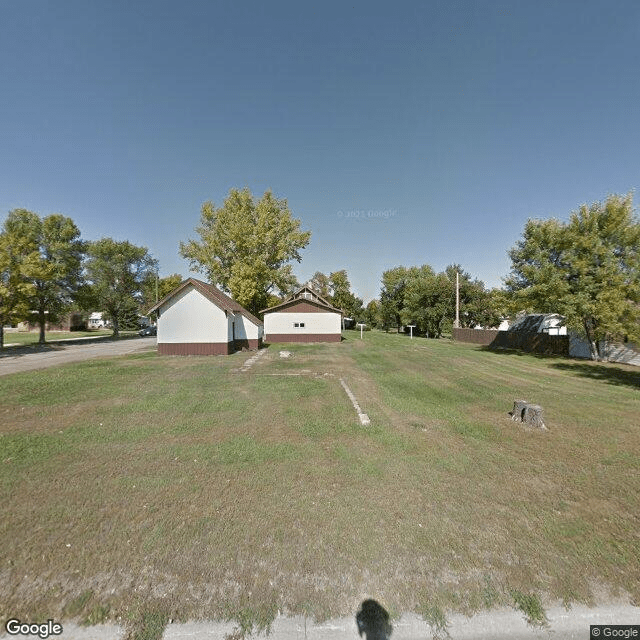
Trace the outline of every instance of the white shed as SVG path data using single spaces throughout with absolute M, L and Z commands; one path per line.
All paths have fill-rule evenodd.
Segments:
M 264 324 L 265 340 L 269 342 L 339 342 L 341 338 L 341 324 L 343 312 L 330 304 L 308 286 L 303 286 L 289 299 L 280 304 L 261 311 L 264 315 Z
M 158 316 L 157 327 L 158 353 L 168 355 L 226 355 L 243 348 L 257 349 L 262 345 L 263 331 L 263 323 L 235 301 L 214 286 L 190 277 L 150 309 L 149 313 L 156 312 Z

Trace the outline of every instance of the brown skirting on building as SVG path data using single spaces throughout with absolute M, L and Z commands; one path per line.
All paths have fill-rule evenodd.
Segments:
M 234 342 L 235 351 L 243 349 L 258 350 L 262 345 L 262 339 L 236 339 Z
M 307 334 L 297 333 L 295 334 L 270 334 L 265 337 L 265 341 L 270 343 L 285 342 L 297 342 L 301 343 L 318 342 L 340 342 L 341 338 L 341 334 Z
M 162 355 L 227 355 L 234 352 L 232 343 L 158 343 L 158 353 Z
M 258 350 L 262 345 L 262 339 L 244 340 L 237 340 L 227 343 L 158 343 L 158 353 L 162 355 L 228 355 L 244 348 L 245 349 Z

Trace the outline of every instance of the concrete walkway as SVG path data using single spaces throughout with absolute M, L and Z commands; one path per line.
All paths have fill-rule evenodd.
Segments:
M 0 375 L 6 375 L 19 372 L 35 370 L 88 359 L 123 355 L 155 348 L 156 344 L 156 337 L 135 337 L 119 340 L 107 340 L 82 344 L 66 344 L 62 341 L 47 344 L 44 349 L 31 349 L 27 348 L 9 352 L 0 356 Z
M 453 616 L 449 621 L 448 629 L 450 640 L 588 640 L 590 636 L 590 625 L 638 625 L 638 636 L 630 637 L 640 637 L 640 608 L 629 605 L 611 605 L 592 608 L 575 606 L 568 610 L 561 607 L 547 609 L 548 628 L 540 629 L 529 626 L 519 612 L 509 609 L 481 613 L 469 618 L 461 615 Z M 278 617 L 273 624 L 269 635 L 254 635 L 253 639 L 270 640 L 359 640 L 355 618 L 343 618 L 318 624 L 300 617 Z M 162 640 L 225 640 L 234 630 L 233 623 L 194 622 L 167 625 Z M 125 633 L 124 628 L 113 625 L 85 627 L 65 622 L 62 635 L 50 637 L 65 640 L 123 640 Z M 433 637 L 432 628 L 423 620 L 415 614 L 406 614 L 399 620 L 393 621 L 391 640 L 427 640 Z M 0 639 L 16 638 L 32 640 L 38 636 L 15 635 L 11 636 L 4 632 Z

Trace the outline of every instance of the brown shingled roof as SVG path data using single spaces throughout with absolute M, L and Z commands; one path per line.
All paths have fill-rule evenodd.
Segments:
M 330 304 L 308 285 L 304 285 L 297 290 L 290 298 L 278 304 L 260 311 L 262 313 L 271 312 L 284 307 L 290 304 L 301 300 L 325 309 L 342 314 L 345 314 L 342 310 L 335 307 Z M 305 289 L 318 298 L 318 300 L 314 300 L 302 297 L 301 294 Z
M 188 286 L 191 285 L 214 304 L 226 312 L 239 313 L 247 318 L 256 325 L 263 325 L 262 321 L 241 306 L 241 305 L 214 286 L 194 278 L 188 278 L 156 304 L 148 311 L 149 314 L 155 311 L 173 297 L 182 291 Z

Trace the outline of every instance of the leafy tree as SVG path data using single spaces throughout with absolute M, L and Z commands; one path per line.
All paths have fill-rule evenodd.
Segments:
M 363 312 L 363 301 L 351 292 L 351 287 L 346 270 L 340 270 L 330 274 L 329 278 L 330 286 L 332 292 L 331 299 L 331 304 L 335 307 L 342 310 L 346 316 L 358 321 L 361 317 Z
M 314 274 L 309 283 L 312 288 L 322 297 L 326 300 L 329 301 L 331 297 L 331 285 L 329 276 L 321 272 L 317 271 Z
M 221 207 L 216 209 L 212 202 L 207 202 L 202 206 L 200 224 L 196 229 L 201 241 L 190 240 L 180 244 L 180 254 L 190 262 L 191 269 L 205 274 L 209 281 L 230 293 L 236 301 L 254 313 L 267 306 L 269 293 L 275 290 L 285 294 L 291 289 L 294 280 L 289 261 L 301 261 L 300 250 L 309 244 L 310 232 L 300 232 L 300 220 L 293 219 L 286 200 L 275 198 L 271 191 L 267 191 L 257 202 L 247 188 L 242 190 L 232 189 Z
M 451 326 L 455 303 L 454 298 L 455 294 L 454 287 L 446 273 L 436 274 L 428 264 L 421 267 L 412 267 L 407 270 L 406 285 L 404 295 L 404 306 L 400 314 L 403 324 L 415 324 L 419 333 L 424 333 L 429 337 L 441 337 L 444 330 Z
M 4 326 L 19 322 L 29 317 L 30 307 L 29 302 L 35 286 L 29 281 L 29 276 L 34 270 L 40 256 L 37 244 L 32 236 L 25 232 L 22 222 L 22 217 L 12 212 L 4 222 L 0 236 L 0 348 L 4 347 Z
M 558 313 L 566 317 L 567 326 L 583 333 L 590 346 L 592 360 L 606 359 L 605 345 L 609 339 L 640 338 L 640 223 L 634 213 L 631 192 L 625 196 L 612 194 L 603 202 L 582 205 L 572 213 L 567 224 L 556 219 L 544 220 L 530 220 L 526 223 L 522 238 L 509 252 L 512 262 L 511 272 L 506 281 L 507 288 L 517 306 L 527 311 Z
M 455 316 L 455 292 L 456 274 L 458 272 L 460 325 L 463 328 L 471 328 L 478 325 L 486 327 L 498 326 L 502 315 L 493 306 L 494 299 L 481 280 L 475 279 L 458 264 L 451 264 L 445 270 L 445 274 L 452 284 L 453 290 L 453 311 L 452 320 Z
M 161 278 L 158 277 L 156 273 L 149 272 L 144 279 L 142 286 L 142 296 L 140 310 L 141 315 L 146 315 L 148 310 L 158 301 L 163 298 L 180 285 L 184 278 L 179 274 L 174 274 Z
M 364 322 L 369 326 L 373 328 L 377 328 L 381 323 L 379 302 L 374 299 L 367 304 L 363 314 L 364 318 Z
M 82 281 L 81 266 L 86 244 L 80 239 L 80 232 L 72 219 L 59 214 L 50 215 L 42 219 L 35 213 L 22 209 L 16 209 L 9 214 L 6 224 L 21 236 L 32 252 L 28 270 L 24 274 L 27 281 L 31 284 L 29 302 L 32 311 L 36 312 L 40 331 L 39 342 L 44 344 L 46 323 L 56 323 L 69 310 Z
M 392 325 L 399 329 L 402 323 L 401 316 L 404 306 L 404 296 L 406 284 L 407 272 L 407 267 L 399 266 L 386 271 L 382 274 L 382 284 L 380 300 L 380 313 L 382 325 L 387 331 Z
M 89 243 L 87 260 L 85 265 L 87 278 L 89 282 L 93 304 L 104 311 L 113 324 L 113 335 L 117 337 L 122 326 L 128 324 L 133 313 L 137 315 L 142 297 L 145 283 L 157 269 L 157 261 L 150 256 L 146 247 L 138 247 L 126 241 L 118 242 L 110 238 L 103 239 Z

